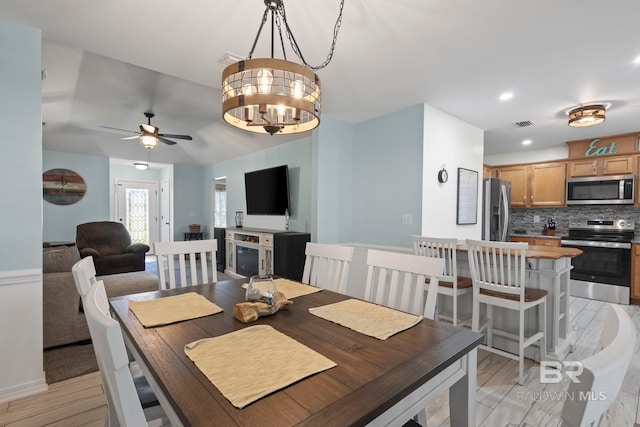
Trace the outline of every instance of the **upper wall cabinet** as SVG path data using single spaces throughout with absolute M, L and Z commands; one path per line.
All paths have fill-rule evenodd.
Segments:
M 635 170 L 636 159 L 636 155 L 626 155 L 622 156 L 611 156 L 596 158 L 586 158 L 578 160 L 573 160 L 568 162 L 569 168 L 568 177 L 582 177 L 593 176 L 614 175 L 633 174 Z
M 483 165 L 483 179 L 485 179 L 489 178 L 493 176 L 492 173 L 493 172 L 492 167 L 487 165 Z
M 497 177 L 511 182 L 511 207 L 554 207 L 565 206 L 565 190 L 566 162 L 551 162 L 549 163 L 544 163 L 524 165 L 515 165 L 495 168 Z

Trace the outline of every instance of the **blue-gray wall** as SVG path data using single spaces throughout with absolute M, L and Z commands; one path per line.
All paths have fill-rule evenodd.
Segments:
M 0 199 L 0 226 L 2 241 L 0 252 L 0 271 L 41 267 L 41 256 L 35 256 L 41 249 L 42 228 L 41 127 L 41 85 L 40 74 L 41 64 L 40 31 L 6 21 L 0 21 L 0 52 L 2 59 L 0 69 L 0 127 L 2 134 L 0 161 L 0 170 L 3 190 Z
M 184 240 L 184 233 L 188 231 L 188 224 L 201 224 L 201 232 L 209 234 L 208 226 L 209 222 L 206 209 L 207 203 L 205 196 L 205 192 L 208 187 L 208 181 L 205 173 L 207 168 L 202 166 L 188 165 L 174 165 L 173 172 L 174 178 L 173 188 L 174 204 L 174 240 Z
M 423 104 L 357 124 L 354 130 L 352 208 L 352 242 L 404 247 L 409 245 L 408 235 L 421 233 L 422 202 L 423 114 Z M 411 225 L 402 225 L 402 216 L 411 213 L 413 220 Z
M 314 133 L 313 153 L 312 192 L 315 196 L 312 200 L 312 214 L 311 221 L 314 226 L 312 234 L 317 242 L 324 243 L 341 243 L 353 241 L 352 232 L 353 188 L 353 164 L 354 126 L 349 124 L 325 117 L 319 130 Z
M 244 176 L 246 172 L 287 164 L 289 168 L 289 180 L 292 211 L 290 218 L 290 231 L 311 232 L 311 208 L 312 192 L 311 159 L 312 149 L 311 134 L 299 140 L 260 151 L 244 156 L 215 164 L 207 168 L 207 191 L 210 191 L 210 183 L 214 178 L 227 176 L 227 224 L 233 227 L 235 211 L 246 211 Z M 204 209 L 210 210 L 207 204 Z M 176 209 L 180 206 L 176 204 Z
M 1 144 L 0 167 L 2 194 L 0 201 L 0 234 L 2 241 L 0 252 L 0 402 L 47 391 L 43 369 L 42 334 L 42 186 L 41 91 L 41 34 L 39 30 L 0 19 L 0 127 L 3 135 Z
M 113 187 L 110 177 L 109 161 L 107 157 L 49 151 L 42 151 L 42 157 L 43 161 L 41 173 L 52 168 L 62 168 L 69 169 L 77 173 L 85 180 L 87 190 L 84 197 L 77 203 L 70 205 L 57 205 L 43 201 L 43 241 L 75 241 L 76 226 L 82 223 L 94 221 L 106 221 L 112 218 L 111 206 L 114 198 L 111 191 Z

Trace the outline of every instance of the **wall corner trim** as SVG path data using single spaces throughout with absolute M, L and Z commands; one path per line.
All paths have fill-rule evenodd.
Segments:
M 27 269 L 25 270 L 0 271 L 0 286 L 21 285 L 26 284 L 30 284 L 38 281 L 42 281 L 42 269 Z

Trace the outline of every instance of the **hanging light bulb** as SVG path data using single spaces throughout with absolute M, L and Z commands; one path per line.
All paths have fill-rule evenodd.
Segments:
M 291 90 L 291 94 L 297 99 L 301 99 L 303 96 L 304 90 L 304 86 L 302 82 L 298 80 L 294 80 L 290 85 Z
M 257 76 L 259 91 L 261 93 L 270 93 L 273 80 L 273 74 L 268 70 L 265 69 L 258 71 Z

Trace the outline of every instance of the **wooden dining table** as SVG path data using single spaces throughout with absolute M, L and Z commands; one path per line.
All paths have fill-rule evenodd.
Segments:
M 427 319 L 382 341 L 312 315 L 308 309 L 344 300 L 352 297 L 326 290 L 294 298 L 287 308 L 248 324 L 236 320 L 232 315 L 234 304 L 244 301 L 245 290 L 241 286 L 248 280 L 238 279 L 210 284 L 123 296 L 110 299 L 113 313 L 121 325 L 127 346 L 147 377 L 162 406 L 173 425 L 195 426 L 328 426 L 401 425 L 423 409 L 430 400 L 443 391 L 449 390 L 450 418 L 452 426 L 475 426 L 477 352 L 482 336 L 466 329 Z M 241 409 L 234 407 L 187 356 L 184 351 L 185 345 L 201 339 L 219 336 L 257 324 L 269 325 L 273 328 L 335 362 L 337 366 L 305 378 L 260 399 Z M 148 300 L 195 291 L 223 309 L 221 313 L 162 326 L 144 328 L 129 307 L 129 302 Z

